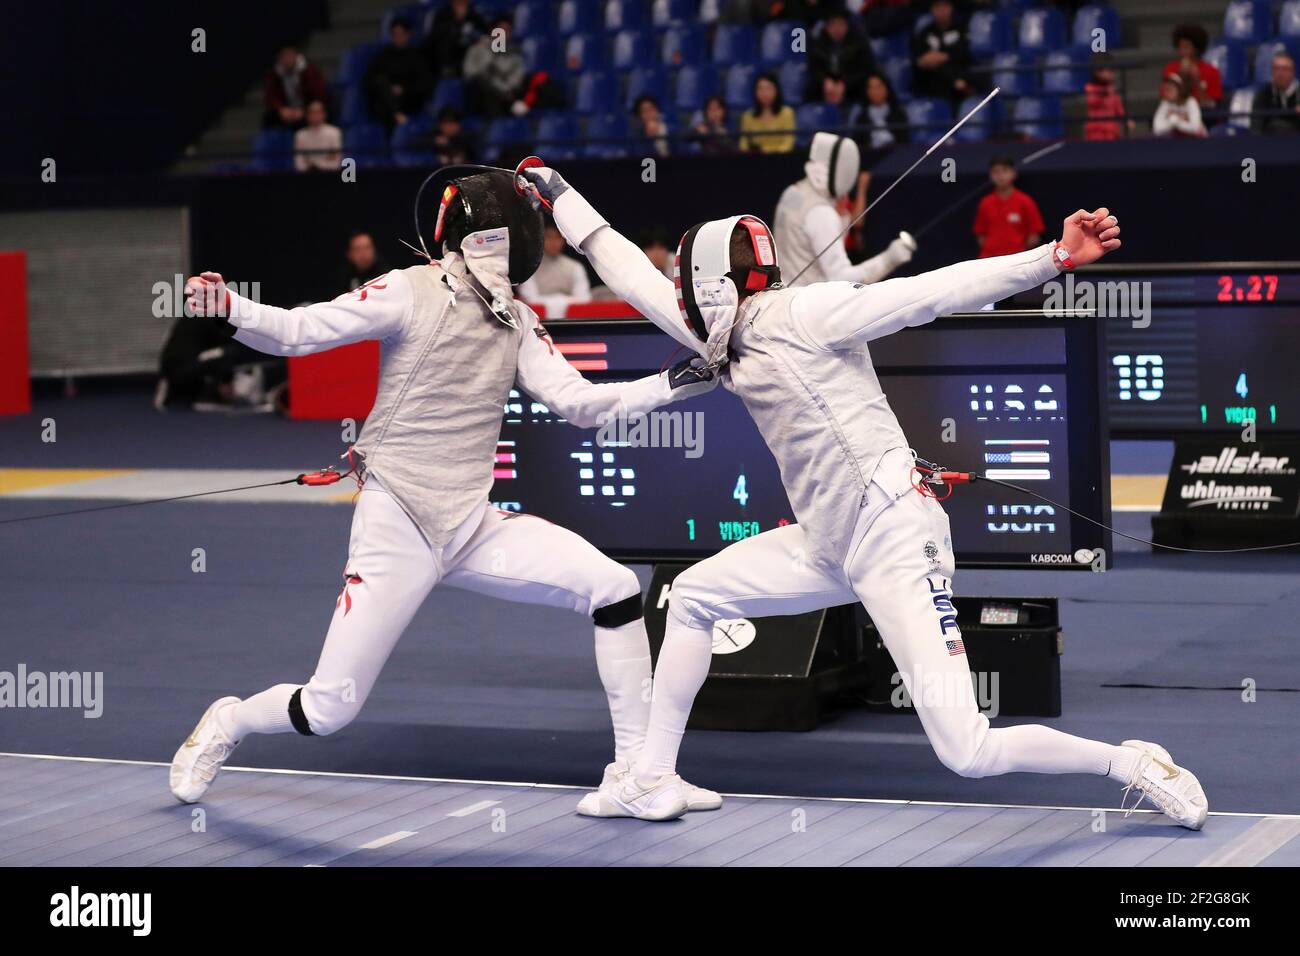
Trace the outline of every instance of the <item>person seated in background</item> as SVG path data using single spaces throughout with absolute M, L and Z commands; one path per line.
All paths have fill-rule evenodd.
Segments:
M 305 123 L 307 105 L 315 100 L 326 101 L 328 96 L 327 85 L 323 73 L 293 46 L 285 46 L 278 53 L 274 64 L 265 77 L 263 92 L 264 107 L 263 126 L 267 128 L 279 126 L 296 129 Z
M 865 80 L 865 101 L 854 105 L 850 112 L 848 122 L 851 127 L 867 127 L 866 143 L 869 147 L 877 149 L 908 142 L 910 135 L 907 118 L 887 78 L 882 73 L 872 73 Z
M 434 15 L 426 48 L 426 54 L 431 69 L 435 76 L 456 77 L 461 75 L 465 54 L 489 28 L 486 18 L 472 6 L 469 0 L 450 0 L 447 4 L 440 7 Z
M 1161 99 L 1152 121 L 1152 133 L 1158 137 L 1204 137 L 1206 132 L 1198 102 L 1191 92 L 1197 81 L 1196 74 L 1189 69 L 1171 76 L 1165 76 L 1161 82 L 1160 93 Z
M 490 32 L 479 39 L 464 56 L 464 72 L 469 100 L 474 112 L 489 116 L 500 116 L 510 113 L 521 116 L 529 111 L 522 98 L 528 79 L 525 62 L 516 45 L 512 44 L 512 25 L 509 16 L 500 16 L 494 20 Z
M 287 360 L 263 354 L 234 339 L 233 329 L 225 323 L 182 315 L 170 330 L 159 358 L 159 376 L 153 403 L 158 412 L 187 407 L 195 411 L 268 412 L 275 410 L 283 393 L 287 374 Z
M 970 74 L 971 58 L 967 33 L 955 21 L 953 0 L 933 0 L 930 6 L 931 22 L 914 34 L 912 41 L 913 69 L 913 91 L 915 95 L 948 99 L 955 102 L 974 92 L 974 84 Z
M 704 155 L 726 155 L 734 153 L 738 150 L 738 144 L 732 133 L 725 101 L 721 96 L 711 95 L 705 102 L 703 107 L 696 116 L 693 126 L 696 135 L 702 137 L 698 142 L 700 150 Z
M 552 221 L 548 220 L 545 228 L 543 258 L 535 273 L 517 289 L 517 297 L 530 304 L 539 304 L 544 307 L 548 318 L 564 317 L 569 304 L 590 302 L 592 298 L 590 283 L 585 265 L 565 254 L 566 240 Z
M 1218 68 L 1202 58 L 1208 46 L 1209 39 L 1205 29 L 1196 24 L 1183 24 L 1174 28 L 1172 38 L 1177 57 L 1164 66 L 1161 77 L 1168 77 L 1190 71 L 1194 78 L 1189 91 L 1202 111 L 1216 109 L 1223 98 L 1222 79 Z
M 996 156 L 990 162 L 989 177 L 994 189 L 984 196 L 978 207 L 973 231 L 980 248 L 979 258 L 1008 255 L 1023 252 L 1040 244 L 1045 225 L 1037 203 L 1015 185 L 1017 174 L 1014 161 L 1010 156 Z
M 827 76 L 834 76 L 842 80 L 852 96 L 857 96 L 862 89 L 867 75 L 876 69 L 875 59 L 868 39 L 864 32 L 852 23 L 847 9 L 837 0 L 832 0 L 821 27 L 814 37 L 808 49 L 808 78 L 807 96 L 811 101 L 823 97 L 824 81 Z
M 400 17 L 393 20 L 390 29 L 390 43 L 375 55 L 366 71 L 365 85 L 369 98 L 372 115 L 389 129 L 406 123 L 411 115 L 418 113 L 432 92 L 433 78 L 423 55 L 411 45 L 412 30 L 408 21 Z
M 340 293 L 352 291 L 369 281 L 390 271 L 388 264 L 378 255 L 371 234 L 359 230 L 349 237 L 340 284 Z
M 321 100 L 314 100 L 308 104 L 306 112 L 306 125 L 294 134 L 294 158 L 295 168 L 298 172 L 319 171 L 337 171 L 340 167 L 342 144 L 342 135 L 338 127 L 328 123 L 325 105 Z
M 741 115 L 741 150 L 768 153 L 791 153 L 795 147 L 795 114 L 793 109 L 784 102 L 777 75 L 769 71 L 760 74 L 755 78 L 753 89 L 753 106 Z
M 673 278 L 675 259 L 675 249 L 671 246 L 667 231 L 660 227 L 652 227 L 642 231 L 637 238 L 638 246 L 659 272 L 669 279 Z
M 476 150 L 473 137 L 464 129 L 460 113 L 454 107 L 446 106 L 439 112 L 436 126 L 432 132 L 429 143 L 438 166 L 465 164 L 476 162 Z
M 1294 59 L 1285 53 L 1277 53 L 1273 58 L 1271 66 L 1271 82 L 1263 86 L 1257 91 L 1252 104 L 1251 128 L 1257 132 L 1272 134 L 1300 132 L 1300 84 L 1297 80 Z
M 632 136 L 646 141 L 648 150 L 661 157 L 667 157 L 672 153 L 668 127 L 663 118 L 659 104 L 651 95 L 643 94 L 636 99 L 632 111 Z
M 1116 140 L 1133 131 L 1135 127 L 1134 121 L 1127 119 L 1122 96 L 1116 87 L 1116 72 L 1113 67 L 1111 54 L 1102 52 L 1092 54 L 1092 69 L 1090 78 L 1084 89 L 1088 120 L 1085 125 L 1085 140 Z
M 839 127 L 845 125 L 848 119 L 850 107 L 846 98 L 846 84 L 843 78 L 833 73 L 827 73 L 822 82 L 821 98 L 824 103 L 835 108 L 836 113 L 832 126 Z

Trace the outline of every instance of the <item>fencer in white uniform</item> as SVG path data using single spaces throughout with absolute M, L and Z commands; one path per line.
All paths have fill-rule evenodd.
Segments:
M 515 192 L 512 173 L 482 167 L 453 167 L 430 178 L 442 259 L 389 273 L 332 301 L 288 310 L 259 304 L 228 291 L 217 273 L 206 273 L 186 283 L 193 312 L 222 314 L 239 340 L 270 355 L 305 355 L 361 340 L 380 340 L 382 353 L 376 401 L 355 447 L 365 476 L 356 505 L 342 587 L 316 669 L 307 684 L 281 683 L 246 699 L 226 697 L 213 703 L 171 764 L 171 790 L 184 803 L 200 799 L 237 743 L 250 733 L 332 734 L 349 724 L 361 710 L 388 657 L 431 589 L 440 583 L 508 600 L 569 608 L 593 620 L 598 673 L 607 693 L 615 734 L 615 758 L 605 776 L 623 772 L 642 745 L 649 711 L 650 656 L 638 579 L 631 570 L 607 558 L 578 535 L 537 517 L 498 511 L 488 503 L 503 409 L 514 384 L 577 427 L 594 427 L 608 416 L 636 414 L 710 389 L 712 374 L 679 363 L 667 372 L 624 383 L 588 383 L 553 346 L 534 312 L 511 296 L 511 284 L 525 280 L 540 260 L 541 213 Z M 674 809 L 713 809 L 722 799 L 710 791 L 691 790 Z M 593 792 L 579 805 L 579 813 L 619 816 L 620 808 Z M 430 227 L 418 227 L 422 243 Z
M 843 243 L 844 223 L 836 206 L 836 200 L 849 194 L 857 182 L 860 171 L 860 152 L 857 143 L 850 138 L 827 132 L 816 132 L 811 142 L 804 178 L 786 188 L 779 199 L 773 223 L 773 232 L 784 277 L 788 277 L 787 284 L 806 285 L 831 279 L 865 283 L 879 282 L 912 258 L 918 245 L 910 234 L 902 231 L 882 253 L 856 264 L 851 263 Z
M 678 281 L 669 282 L 552 169 L 541 168 L 526 175 L 553 205 L 556 222 L 614 292 L 725 374 L 724 384 L 740 396 L 774 455 L 797 522 L 738 542 L 678 575 L 672 588 L 664 642 L 656 665 L 654 698 L 646 743 L 632 771 L 614 784 L 622 804 L 656 810 L 677 803 L 676 759 L 692 702 L 710 669 L 713 623 L 725 619 L 799 613 L 860 600 L 869 612 L 894 660 L 940 762 L 963 776 L 980 777 L 1017 771 L 1106 774 L 1153 802 L 1182 825 L 1198 829 L 1209 809 L 1198 780 L 1156 745 L 1131 739 L 1116 747 L 1035 724 L 993 729 L 978 709 L 952 603 L 953 553 L 948 519 L 941 505 L 912 487 L 913 454 L 874 372 L 867 343 L 883 336 L 1039 286 L 1065 268 L 1094 261 L 1120 244 L 1118 223 L 1106 209 L 1076 213 L 1064 222 L 1062 240 L 1020 254 L 965 262 L 914 277 L 897 278 L 870 285 L 833 280 L 793 289 L 779 286 L 780 271 L 766 226 L 754 216 L 740 216 L 698 224 L 686 233 L 678 250 Z

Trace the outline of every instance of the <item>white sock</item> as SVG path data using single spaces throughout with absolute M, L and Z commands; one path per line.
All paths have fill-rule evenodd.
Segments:
M 1117 746 L 1110 748 L 1113 752 L 1111 756 L 1110 763 L 1107 773 L 1110 779 L 1120 782 L 1126 786 L 1130 783 L 1138 762 L 1142 756 L 1142 752 L 1132 747 Z
M 1116 772 L 1131 771 L 1136 751 L 1064 733 L 1042 725 L 1021 725 L 1013 727 L 990 729 L 980 752 L 978 776 L 991 776 L 1012 772 L 1109 774 L 1117 780 Z
M 695 696 L 708 674 L 712 658 L 712 626 L 693 627 L 677 621 L 670 612 L 667 619 L 664 641 L 654 673 L 654 692 L 645 744 L 635 766 L 636 778 L 644 783 L 652 783 L 667 774 L 675 773 L 678 752 Z
M 217 712 L 216 718 L 223 732 L 232 740 L 238 741 L 250 733 L 274 734 L 294 732 L 288 709 L 290 698 L 301 686 L 293 684 L 279 684 L 242 701 L 238 704 L 228 705 Z
M 606 691 L 615 739 L 615 759 L 628 759 L 642 748 L 650 715 L 651 677 L 651 656 L 644 621 L 640 620 L 615 628 L 595 627 L 595 653 L 599 676 Z

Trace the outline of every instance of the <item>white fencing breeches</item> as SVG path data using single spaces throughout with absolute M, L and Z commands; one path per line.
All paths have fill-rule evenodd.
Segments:
M 717 620 L 794 614 L 860 601 L 865 605 L 897 667 L 936 754 L 944 765 L 964 776 L 980 777 L 1014 771 L 1107 773 L 1112 759 L 1127 759 L 1118 748 L 1033 725 L 993 730 L 977 705 L 952 601 L 953 558 L 948 519 L 940 504 L 910 489 L 910 457 L 901 449 L 886 455 L 860 511 L 849 556 L 841 568 L 810 564 L 803 531 L 797 524 L 781 527 L 738 542 L 680 574 L 672 586 L 665 638 L 654 675 L 654 698 L 645 747 L 635 769 L 647 782 L 673 770 L 693 698 L 707 675 L 711 661 L 712 625 Z

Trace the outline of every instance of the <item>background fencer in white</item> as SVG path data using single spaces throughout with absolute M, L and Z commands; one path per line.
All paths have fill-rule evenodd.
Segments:
M 728 347 L 723 383 L 742 397 L 775 457 L 798 522 L 733 544 L 679 575 L 672 589 L 664 642 L 657 663 L 649 733 L 633 774 L 649 800 L 672 783 L 679 748 L 693 699 L 711 667 L 712 623 L 718 619 L 794 613 L 860 600 L 876 622 L 940 761 L 959 774 L 978 777 L 1017 771 L 1105 774 L 1141 792 L 1184 825 L 1199 827 L 1208 808 L 1198 782 L 1188 770 L 1160 779 L 1171 760 L 1163 749 L 1137 740 L 1114 746 L 1035 725 L 993 729 L 976 705 L 964 651 L 948 642 L 960 637 L 951 615 L 952 546 L 947 518 L 940 504 L 913 491 L 909 477 L 914 458 L 870 364 L 868 341 L 1037 286 L 1058 273 L 1058 253 L 1090 262 L 1119 245 L 1117 221 L 1104 209 L 1076 213 L 1065 222 L 1062 241 L 1017 255 L 960 263 L 934 272 L 868 285 L 831 281 L 795 289 L 774 288 L 744 297 L 734 309 L 701 310 L 710 326 L 707 344 L 690 330 L 678 291 L 553 170 L 535 169 L 527 173 L 555 208 L 555 219 L 571 244 L 583 252 L 610 288 L 679 341 L 717 362 L 720 342 Z M 936 699 L 924 693 L 926 679 L 950 691 Z M 683 286 L 689 279 L 685 241 L 679 251 Z
M 314 675 L 306 685 L 280 684 L 242 701 L 227 697 L 215 703 L 191 740 L 211 722 L 229 743 L 214 767 L 187 767 L 178 787 L 174 763 L 173 789 L 182 800 L 198 799 L 237 740 L 250 733 L 330 734 L 347 725 L 359 712 L 392 650 L 430 590 L 440 583 L 510 600 L 569 608 L 594 619 L 597 668 L 608 697 L 615 735 L 615 759 L 627 761 L 641 746 L 648 717 L 650 656 L 641 610 L 641 588 L 633 571 L 609 559 L 576 534 L 535 517 L 497 512 L 484 498 L 444 534 L 410 495 L 446 496 L 452 489 L 438 487 L 434 460 L 426 462 L 427 488 L 410 488 L 404 473 L 377 453 L 356 505 L 342 588 Z M 487 310 L 457 254 L 448 252 L 441 262 L 395 271 L 333 301 L 287 310 L 256 304 L 231 293 L 224 300 L 236 338 L 265 352 L 300 356 L 360 340 L 379 339 L 389 348 L 417 333 L 421 289 L 454 290 L 454 307 L 444 319 L 450 323 Z M 516 302 L 522 327 L 505 347 L 518 349 L 512 381 L 574 425 L 591 428 L 605 415 L 631 415 L 706 390 L 713 385 L 663 373 L 624 383 L 589 383 L 552 346 L 535 314 Z M 466 412 L 457 393 L 419 394 L 399 383 L 397 391 L 411 407 L 397 409 L 407 428 L 419 429 L 421 421 L 453 421 Z M 206 273 L 192 281 L 196 300 L 199 292 L 225 292 L 220 274 Z M 401 473 L 408 502 L 405 508 L 388 485 Z M 381 371 L 381 400 L 391 371 L 387 351 Z M 497 428 L 506 393 L 494 398 Z M 491 455 L 470 466 L 486 468 L 490 485 Z M 492 318 L 493 335 L 513 335 Z M 716 796 L 700 790 L 697 799 L 709 804 Z M 491 365 L 494 357 L 480 354 L 478 360 Z M 367 445 L 365 429 L 357 447 Z

